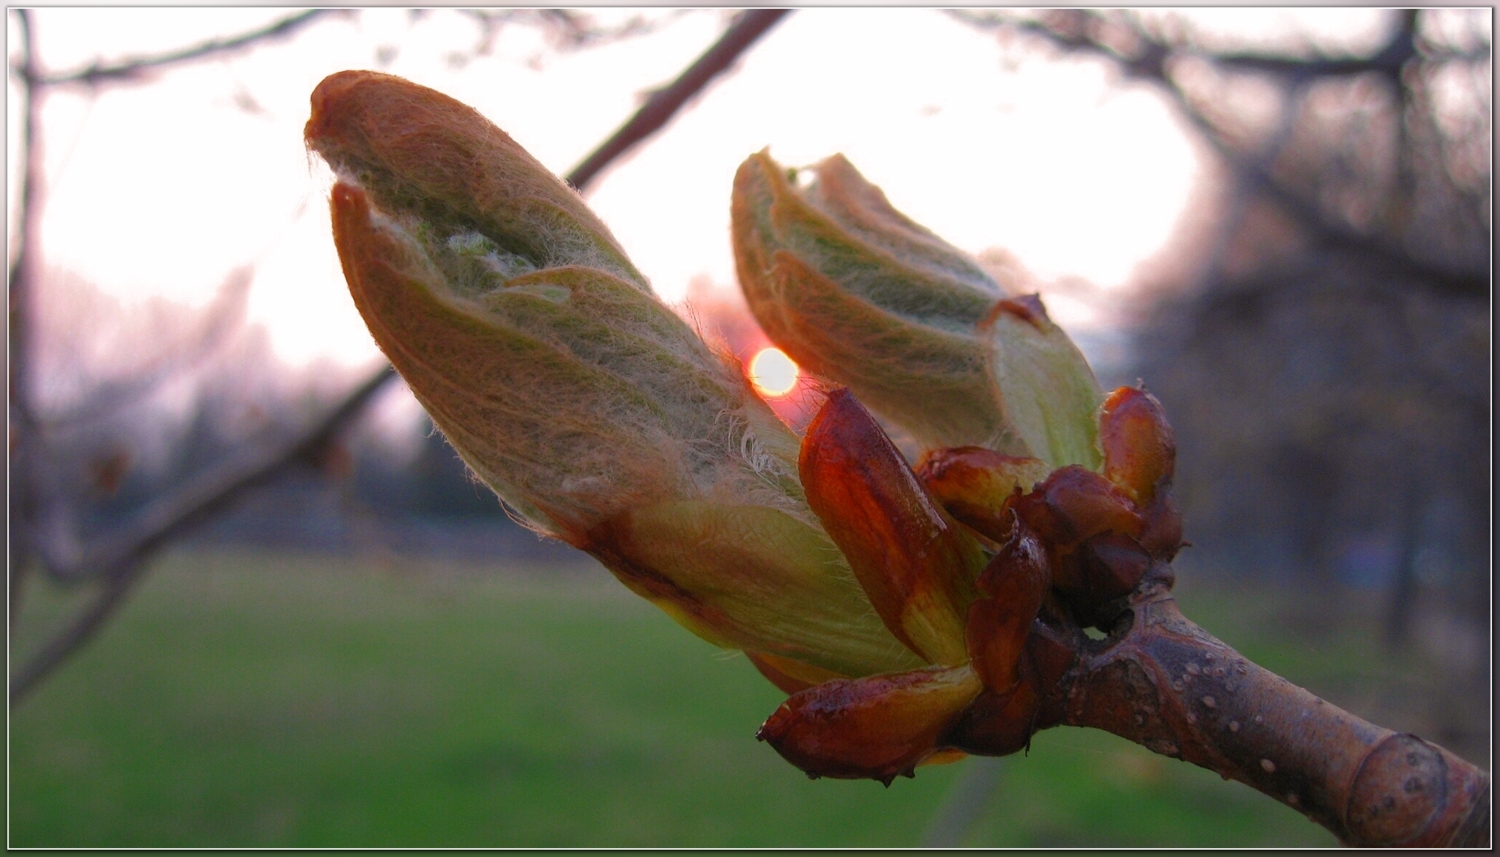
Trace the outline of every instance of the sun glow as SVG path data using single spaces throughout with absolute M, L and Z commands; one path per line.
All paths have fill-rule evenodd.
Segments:
M 757 352 L 750 362 L 748 372 L 750 379 L 758 392 L 767 397 L 779 397 L 788 394 L 796 386 L 799 376 L 799 368 L 783 351 L 773 347 L 768 347 Z

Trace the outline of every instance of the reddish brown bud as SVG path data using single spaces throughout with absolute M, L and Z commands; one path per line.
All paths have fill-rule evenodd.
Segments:
M 1171 484 L 1175 461 L 1175 442 L 1173 432 L 1159 401 L 1143 389 L 1120 387 L 1105 401 L 1100 415 L 1099 440 L 1104 458 L 1103 474 L 1137 502 L 1143 505 L 1151 501 L 1158 491 Z
M 888 783 L 899 775 L 912 776 L 915 767 L 942 749 L 939 740 L 945 730 L 982 689 L 979 678 L 966 666 L 954 668 L 935 668 L 848 680 L 830 681 L 791 696 L 762 726 L 756 737 L 771 744 L 779 754 L 812 777 L 871 778 Z
M 979 581 L 980 590 L 990 597 L 978 599 L 970 606 L 966 629 L 966 641 L 972 664 L 990 690 L 1000 692 L 1010 691 L 1020 679 L 1020 663 L 1026 641 L 1051 583 L 1050 565 L 1046 550 L 1029 525 L 1017 519 L 1011 537 L 986 568 Z
M 1164 491 L 1159 494 L 1147 509 L 1145 515 L 1146 527 L 1140 539 L 1141 546 L 1160 562 L 1170 562 L 1184 543 L 1181 516 L 1170 493 Z
M 1004 455 L 982 447 L 960 447 L 934 450 L 923 456 L 916 469 L 919 479 L 945 509 L 957 519 L 993 541 L 1001 544 L 1010 538 L 1011 513 L 1004 508 L 1005 503 L 1017 489 L 1029 491 L 1049 474 L 1050 468 L 1039 459 Z
M 1095 600 L 1104 601 L 1122 596 L 1134 589 L 1151 565 L 1151 557 L 1135 540 L 1121 533 L 1106 532 L 1094 536 L 1085 541 L 1076 552 L 1082 585 Z
M 1066 542 L 1076 544 L 1101 532 L 1117 532 L 1137 537 L 1142 531 L 1143 523 L 1135 505 L 1123 491 L 1098 474 L 1077 466 L 1069 466 L 1056 471 L 1036 489 L 1063 530 Z
M 1038 687 L 1044 690 L 1050 688 L 1057 683 L 1076 661 L 1081 637 L 1077 631 L 1069 632 L 1063 624 L 1045 607 L 1034 622 L 1026 644 L 1026 654 L 1035 671 Z
M 895 636 L 929 662 L 956 665 L 968 659 L 964 645 L 964 611 L 974 596 L 973 581 L 986 560 L 977 541 L 951 521 L 916 479 L 904 459 L 871 416 L 847 390 L 835 390 L 810 425 L 803 442 L 799 467 L 808 503 L 846 558 L 880 617 Z
M 985 690 L 969 705 L 942 739 L 946 743 L 970 753 L 980 755 L 1001 756 L 1016 752 L 1027 746 L 1036 726 L 1041 698 L 1030 680 L 1021 682 L 1008 692 Z

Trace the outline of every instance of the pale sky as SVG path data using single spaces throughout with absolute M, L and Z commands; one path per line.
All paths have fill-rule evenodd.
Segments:
M 587 196 L 665 301 L 680 302 L 695 276 L 727 288 L 734 283 L 728 236 L 728 198 L 733 171 L 746 156 L 766 146 L 783 163 L 803 165 L 841 151 L 901 209 L 965 251 L 1002 247 L 1042 279 L 1076 276 L 1108 290 L 1129 287 L 1138 264 L 1160 251 L 1177 228 L 1203 166 L 1200 153 L 1161 98 L 1143 84 L 1122 84 L 1102 65 L 1025 53 L 930 9 L 822 9 L 799 10 L 769 32 L 741 62 L 664 131 L 601 177 Z M 435 10 L 414 24 L 405 10 L 378 9 L 313 25 L 287 41 L 163 73 L 151 84 L 56 92 L 44 111 L 48 189 L 43 236 L 46 264 L 68 268 L 127 301 L 157 294 L 196 305 L 208 301 L 231 268 L 254 265 L 250 319 L 267 327 L 277 356 L 295 366 L 321 359 L 359 365 L 377 354 L 346 292 L 329 235 L 325 196 L 332 177 L 301 145 L 309 93 L 324 75 L 346 68 L 378 68 L 443 91 L 478 108 L 558 174 L 567 171 L 632 113 L 646 90 L 669 81 L 719 36 L 729 13 L 705 10 L 681 15 L 652 34 L 571 53 L 551 52 L 533 27 L 506 26 L 490 54 L 461 65 L 449 57 L 477 43 L 479 29 L 456 12 Z M 35 14 L 40 57 L 50 71 L 69 70 L 94 60 L 157 52 L 248 29 L 290 13 L 283 9 L 92 9 L 42 9 Z M 1298 9 L 1302 30 L 1335 29 L 1356 41 L 1375 13 Z M 1224 25 L 1239 32 L 1284 31 L 1288 12 L 1241 13 Z M 1098 324 L 1085 305 L 1058 297 L 1052 312 L 1064 326 Z M 9 141 L 14 165 L 16 115 L 11 107 Z M 8 17 L 12 57 L 18 43 Z

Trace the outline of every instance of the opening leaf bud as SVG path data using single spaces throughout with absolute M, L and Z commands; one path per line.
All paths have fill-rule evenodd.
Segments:
M 512 273 L 564 265 L 581 265 L 604 271 L 646 289 L 648 284 L 607 229 L 575 193 L 505 133 L 472 108 L 444 94 L 391 75 L 353 69 L 330 75 L 312 92 L 311 115 L 303 131 L 308 146 L 324 158 L 342 181 L 362 187 L 380 211 L 409 213 L 437 232 L 429 240 L 481 235 L 491 243 L 484 254 Z
M 764 151 L 750 157 L 736 173 L 731 208 L 732 234 L 738 276 L 749 306 L 768 336 L 801 366 L 847 386 L 872 410 L 900 426 L 925 447 L 981 445 L 1012 452 L 1001 409 L 992 395 L 986 369 L 986 349 L 976 337 L 975 327 L 1004 292 L 972 259 L 892 208 L 880 190 L 862 177 L 847 160 L 838 154 L 800 172 L 814 177 L 805 187 L 794 185 L 787 171 Z
M 423 223 L 406 223 L 373 209 L 361 188 L 339 183 L 332 192 L 334 234 L 351 292 L 374 337 L 468 465 L 536 529 L 577 545 L 591 527 L 629 508 L 691 496 L 731 492 L 730 482 L 792 508 L 800 491 L 790 457 L 797 444 L 790 431 L 768 416 L 735 370 L 712 354 L 684 323 L 646 292 L 602 271 L 570 265 L 508 278 L 496 273 L 476 281 L 452 275 L 469 250 L 448 241 L 425 243 Z
M 768 336 L 803 367 L 848 386 L 872 410 L 910 434 L 924 448 L 981 446 L 1006 455 L 1038 458 L 1051 468 L 1072 464 L 1098 468 L 1096 411 L 1103 395 L 1084 358 L 1064 332 L 1050 321 L 1036 296 L 1011 299 L 973 260 L 894 209 L 879 189 L 867 181 L 839 154 L 803 170 L 787 171 L 762 151 L 743 163 L 735 178 L 731 212 L 737 271 L 747 302 Z M 804 185 L 796 181 L 803 173 L 813 179 Z
M 316 90 L 306 137 L 340 175 L 331 195 L 334 238 L 351 293 L 374 338 L 463 459 L 530 527 L 593 553 L 628 585 L 705 639 L 850 676 L 911 668 L 923 663 L 887 631 L 806 501 L 797 473 L 798 438 L 752 390 L 733 357 L 710 350 L 684 321 L 658 301 L 601 223 L 571 190 L 472 109 L 431 90 L 386 75 L 349 71 L 331 76 Z
M 1103 398 L 1103 392 L 1085 358 L 1064 331 L 1051 321 L 1037 295 L 1000 301 L 979 328 L 989 343 L 991 376 L 1008 421 L 1028 454 L 1055 468 L 1076 464 L 1097 471 L 1102 460 L 1096 442 L 1098 432 L 1097 413 Z
M 896 447 L 847 389 L 834 390 L 807 430 L 799 464 L 809 503 L 847 559 L 871 603 L 894 635 L 930 663 L 957 665 L 969 659 L 964 643 L 964 613 L 975 594 L 974 582 L 986 560 L 978 541 L 948 517 L 917 479 Z

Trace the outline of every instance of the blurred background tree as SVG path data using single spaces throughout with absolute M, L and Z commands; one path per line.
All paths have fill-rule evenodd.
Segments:
M 916 25 L 993 37 L 995 81 L 1028 64 L 1060 79 L 1081 70 L 1103 74 L 1111 93 L 1145 89 L 1176 112 L 1205 165 L 1173 238 L 1124 288 L 1029 271 L 1013 247 L 984 249 L 980 258 L 1016 291 L 1040 291 L 1054 309 L 1075 303 L 1097 320 L 1073 328 L 1107 385 L 1142 378 L 1163 401 L 1179 434 L 1179 492 L 1193 546 L 1180 560 L 1185 602 L 1203 594 L 1203 625 L 1289 677 L 1386 726 L 1421 732 L 1471 759 L 1488 759 L 1491 17 L 1482 10 L 1384 10 L 1366 15 L 1377 24 L 1348 39 L 1303 26 L 1241 27 L 1273 12 L 904 11 Z M 635 115 L 592 116 L 571 178 L 582 189 L 620 159 L 689 135 L 688 119 L 731 97 L 709 82 L 744 58 L 734 86 L 771 80 L 752 45 L 771 48 L 802 33 L 770 11 L 735 18 L 729 11 L 430 10 L 391 26 L 372 12 L 264 13 L 261 22 L 205 41 L 156 35 L 152 51 L 108 56 L 56 72 L 35 29 L 46 13 L 12 10 L 9 373 L 11 698 L 13 707 L 117 616 L 119 608 L 151 569 L 164 568 L 184 604 L 213 598 L 203 581 L 242 580 L 247 605 L 272 556 L 310 557 L 294 577 L 272 579 L 328 609 L 308 639 L 322 640 L 348 596 L 322 601 L 305 580 L 322 568 L 419 568 L 424 556 L 466 568 L 478 559 L 502 576 L 537 565 L 560 570 L 574 558 L 508 522 L 488 491 L 471 480 L 389 371 L 371 363 L 290 367 L 249 317 L 264 272 L 242 256 L 231 259 L 213 300 L 188 306 L 163 297 L 126 304 L 54 259 L 103 238 L 43 224 L 42 211 L 79 143 L 47 134 L 47 99 L 83 96 L 90 105 L 160 85 L 165 76 L 191 69 L 228 69 L 234 90 L 225 94 L 247 116 L 266 112 L 282 85 L 303 99 L 325 69 L 302 84 L 270 84 L 255 64 L 317 49 L 333 31 L 358 30 L 364 63 L 398 71 L 397 57 L 426 51 L 462 77 L 519 42 L 539 69 L 557 58 L 631 43 L 698 21 L 713 35 L 673 72 L 636 81 Z M 962 776 L 938 768 L 875 802 L 803 791 L 770 765 L 763 780 L 791 802 L 774 804 L 789 824 L 780 836 L 681 823 L 476 831 L 465 844 L 1182 844 L 1297 835 L 1302 819 L 1256 816 L 1258 795 L 1248 805 L 1191 803 L 1216 787 L 1112 744 L 1056 746 L 1032 765 L 972 762 Z M 150 686 L 159 650 L 116 637 L 76 683 L 17 707 L 13 730 L 12 828 L 29 844 L 80 842 L 48 826 L 40 798 L 66 778 L 78 742 L 103 741 L 78 721 L 124 710 L 94 687 Z M 368 823 L 341 836 L 313 823 L 242 821 L 167 835 L 139 820 L 101 821 L 85 844 L 436 843 Z M 746 360 L 766 344 L 735 291 L 711 276 L 686 289 L 695 319 Z M 822 59 L 801 87 L 818 98 L 858 40 L 821 39 Z M 463 591 L 506 618 L 461 626 L 487 634 L 495 622 L 535 618 L 507 614 L 513 603 L 550 616 L 526 594 Z M 516 756 L 463 755 L 469 777 L 529 770 Z M 1358 654 L 1320 667 L 1274 659 L 1309 646 Z M 586 793 L 593 763 L 556 751 L 570 782 Z M 463 682 L 554 687 L 547 678 L 464 674 Z M 746 739 L 763 704 L 721 715 Z M 800 11 L 791 21 L 882 15 L 881 10 Z M 129 779 L 129 770 L 91 761 L 92 784 Z M 346 641 L 401 669 L 405 650 Z M 776 403 L 795 422 L 806 412 L 807 390 Z M 186 771 L 222 751 L 188 742 Z M 222 570 L 221 557 L 248 551 L 246 575 Z M 306 695 L 271 714 L 299 724 Z M 1112 139 L 1087 141 L 1089 160 L 1106 160 Z M 690 783 L 679 757 L 660 776 Z M 424 634 L 437 639 L 452 616 L 441 612 Z M 1116 782 L 1099 773 L 1098 758 L 1126 773 Z M 196 686 L 186 668 L 159 680 Z M 916 117 L 890 116 L 893 130 L 916 127 Z M 609 728 L 579 726 L 603 747 Z M 1025 793 L 1053 795 L 1046 806 L 1015 799 Z M 255 798 L 274 821 L 280 798 Z M 780 91 L 757 97 L 773 114 Z M 163 692 L 143 695 L 143 719 Z M 868 171 L 902 205 L 897 186 Z

